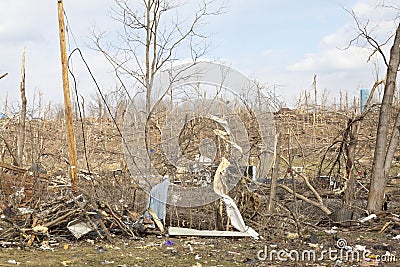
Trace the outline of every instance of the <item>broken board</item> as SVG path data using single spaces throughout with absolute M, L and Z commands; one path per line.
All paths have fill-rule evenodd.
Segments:
M 252 237 L 246 232 L 224 231 L 210 230 L 199 230 L 187 228 L 173 227 L 169 227 L 168 230 L 169 235 L 174 236 L 199 236 L 220 237 Z

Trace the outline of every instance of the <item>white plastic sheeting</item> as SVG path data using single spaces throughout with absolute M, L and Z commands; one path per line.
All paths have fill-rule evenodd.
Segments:
M 218 168 L 214 177 L 214 189 L 215 193 L 219 195 L 226 206 L 227 214 L 231 221 L 233 227 L 241 232 L 246 232 L 252 237 L 256 239 L 260 238 L 259 234 L 253 229 L 246 225 L 238 208 L 236 204 L 232 198 L 227 195 L 227 188 L 225 183 L 223 179 L 225 169 L 231 164 L 226 158 L 222 158 L 222 160 L 218 167 Z
M 163 182 L 160 183 L 156 185 L 151 189 L 149 199 L 147 204 L 147 208 L 151 208 L 157 216 L 158 218 L 164 222 L 165 222 L 166 212 L 166 206 L 168 193 L 168 189 L 170 184 L 170 178 L 166 177 Z

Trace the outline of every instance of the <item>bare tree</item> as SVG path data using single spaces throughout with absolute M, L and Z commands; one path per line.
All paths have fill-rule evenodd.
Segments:
M 103 101 L 100 95 L 96 91 L 96 93 L 91 95 L 91 100 L 89 104 L 89 111 L 91 116 L 100 120 L 104 118 L 105 113 L 105 109 Z M 104 97 L 107 99 L 107 96 Z
M 379 113 L 379 118 L 377 130 L 376 141 L 371 176 L 369 196 L 367 208 L 368 212 L 378 212 L 382 210 L 382 206 L 384 202 L 384 195 L 388 176 L 392 161 L 399 139 L 400 114 L 397 115 L 395 125 L 391 125 L 391 115 L 394 110 L 393 107 L 396 89 L 396 81 L 399 68 L 400 58 L 400 24 L 396 24 L 395 33 L 381 43 L 373 33 L 376 28 L 371 28 L 369 19 L 365 23 L 361 23 L 360 20 L 354 12 L 349 12 L 352 16 L 356 24 L 359 33 L 357 37 L 351 40 L 350 44 L 357 42 L 361 39 L 365 40 L 373 50 L 368 59 L 370 61 L 375 54 L 380 55 L 386 67 L 386 73 L 384 90 Z M 393 20 L 395 23 L 399 17 L 398 11 L 400 10 L 398 6 L 388 5 L 383 0 L 378 7 L 389 8 L 397 12 L 397 19 Z M 384 46 L 388 44 L 393 38 L 393 44 L 390 50 L 389 60 L 384 51 Z M 393 128 L 392 134 L 389 136 L 391 126 Z
M 400 23 L 397 28 L 392 48 L 391 47 L 389 62 L 385 62 L 387 66 L 386 82 L 380 111 L 377 133 L 372 172 L 371 184 L 367 209 L 371 212 L 377 212 L 381 210 L 384 200 L 384 194 L 387 182 L 387 178 L 396 147 L 397 147 L 399 134 L 399 125 L 400 115 L 398 115 L 389 145 L 387 147 L 390 122 L 390 118 L 396 86 L 396 81 L 400 60 Z
M 105 33 L 93 33 L 96 49 L 102 52 L 106 58 L 113 66 L 117 77 L 122 84 L 125 76 L 131 78 L 137 85 L 145 90 L 139 93 L 145 93 L 146 111 L 149 115 L 152 89 L 155 74 L 168 63 L 175 61 L 180 57 L 192 56 L 193 61 L 204 55 L 208 49 L 208 45 L 206 41 L 206 35 L 200 31 L 206 21 L 207 17 L 220 14 L 224 10 L 218 4 L 217 0 L 203 0 L 193 15 L 185 18 L 180 8 L 191 8 L 188 1 L 185 5 L 177 5 L 175 1 L 167 0 L 145 0 L 139 1 L 115 0 L 116 7 L 113 11 L 113 18 L 122 24 L 123 31 L 120 35 L 121 43 L 104 45 Z M 178 48 L 186 45 L 190 53 L 183 55 L 178 53 Z

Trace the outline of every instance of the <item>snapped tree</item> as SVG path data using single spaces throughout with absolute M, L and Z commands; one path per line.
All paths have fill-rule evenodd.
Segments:
M 392 134 L 389 142 L 389 132 L 391 115 L 393 108 L 392 106 L 396 89 L 396 80 L 399 67 L 400 57 L 400 24 L 398 24 L 392 47 L 391 46 L 389 62 L 387 61 L 382 51 L 375 41 L 368 39 L 370 35 L 365 35 L 365 36 L 369 42 L 376 45 L 376 49 L 382 54 L 387 68 L 385 87 L 379 115 L 379 120 L 377 130 L 376 143 L 373 162 L 369 196 L 367 208 L 368 212 L 378 212 L 382 210 L 382 206 L 384 202 L 384 195 L 388 176 L 394 154 L 399 141 L 399 136 L 400 114 L 397 115 Z
M 25 87 L 25 48 L 24 48 L 22 56 L 21 73 L 20 91 L 21 99 L 21 105 L 20 118 L 19 116 L 20 121 L 20 125 L 18 142 L 17 147 L 18 148 L 17 155 L 17 162 L 13 163 L 18 166 L 22 166 L 23 164 L 24 149 L 25 141 L 26 118 L 27 98 L 26 100 Z

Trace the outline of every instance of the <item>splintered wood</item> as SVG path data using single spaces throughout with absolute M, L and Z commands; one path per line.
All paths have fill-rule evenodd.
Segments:
M 129 216 L 123 216 L 120 211 L 115 210 L 106 204 L 94 203 L 89 203 L 82 194 L 76 197 L 62 197 L 55 199 L 48 203 L 44 203 L 35 209 L 25 208 L 12 209 L 4 203 L 0 205 L 3 214 L 0 223 L 0 228 L 3 229 L 0 233 L 0 241 L 3 242 L 29 246 L 41 242 L 63 236 L 71 238 L 79 238 L 88 233 L 93 232 L 95 237 L 112 242 L 112 233 L 119 233 L 131 237 L 137 237 L 131 227 L 135 223 L 134 219 Z M 87 228 L 83 232 L 79 232 L 81 228 L 72 226 L 85 224 Z

